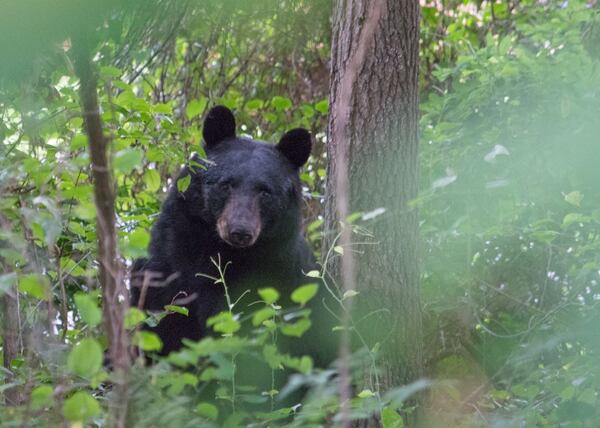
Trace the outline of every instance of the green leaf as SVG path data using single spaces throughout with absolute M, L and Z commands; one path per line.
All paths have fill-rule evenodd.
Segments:
M 397 411 L 390 407 L 384 407 L 381 413 L 382 417 L 382 422 L 383 428 L 404 428 L 404 423 L 403 419 L 401 415 L 397 413 Z
M 568 213 L 563 219 L 563 221 L 562 226 L 566 227 L 574 223 L 587 223 L 591 221 L 591 218 L 582 214 L 578 213 Z
M 113 77 L 117 78 L 121 76 L 122 72 L 121 70 L 115 67 L 109 66 L 103 66 L 101 67 L 100 68 L 100 75 L 103 77 Z
M 271 102 L 273 106 L 277 110 L 284 110 L 288 109 L 292 107 L 292 102 L 289 98 L 278 96 L 276 96 L 272 98 Z
M 158 113 L 169 115 L 172 114 L 172 108 L 170 104 L 166 103 L 157 103 L 152 106 L 152 108 L 153 112 Z
M 88 138 L 87 135 L 83 134 L 77 134 L 71 139 L 70 148 L 73 152 L 74 151 L 87 147 Z
M 92 327 L 97 325 L 101 322 L 102 316 L 102 312 L 98 306 L 96 297 L 89 294 L 83 293 L 76 293 L 74 297 L 75 303 L 78 310 L 80 316 L 85 323 Z
M 265 288 L 257 290 L 259 295 L 263 300 L 266 304 L 272 304 L 278 300 L 280 296 L 278 292 L 278 291 L 273 288 Z
M 583 198 L 583 194 L 581 192 L 577 191 L 573 191 L 564 196 L 565 201 L 572 205 L 579 207 L 581 203 Z
M 46 407 L 50 407 L 53 402 L 53 390 L 52 386 L 48 385 L 42 385 L 34 388 L 31 393 L 31 398 L 30 402 L 33 410 L 39 410 Z
M 77 216 L 78 217 L 84 220 L 91 220 L 95 219 L 96 215 L 96 208 L 93 202 L 81 202 L 75 207 L 74 211 Z
M 264 361 L 268 364 L 271 369 L 276 369 L 281 368 L 283 363 L 286 357 L 280 353 L 275 345 L 269 344 L 264 346 L 263 351 L 263 355 Z
M 281 326 L 281 331 L 284 335 L 289 336 L 296 337 L 300 337 L 310 328 L 312 323 L 308 318 L 303 318 L 292 324 L 287 323 Z
M 369 389 L 365 389 L 363 390 L 356 395 L 360 398 L 367 398 L 375 396 L 375 393 Z
M 291 296 L 291 300 L 302 305 L 304 305 L 315 296 L 318 290 L 319 286 L 315 283 L 310 283 L 312 284 L 307 284 L 300 287 L 295 290 L 294 291 Z
M 141 310 L 136 307 L 130 307 L 127 312 L 124 321 L 124 326 L 127 330 L 135 327 L 143 322 L 146 318 L 146 314 Z
M 163 308 L 167 311 L 180 314 L 186 316 L 190 315 L 189 314 L 189 309 L 185 307 L 174 305 L 167 305 Z
M 261 309 L 253 314 L 252 323 L 254 326 L 258 326 L 262 324 L 265 320 L 272 318 L 276 313 L 276 312 L 272 307 L 268 306 Z
M 48 279 L 44 276 L 37 274 L 28 274 L 23 276 L 19 279 L 19 283 L 18 287 L 20 291 L 40 300 L 44 300 L 48 298 L 49 294 L 50 286 Z
M 252 99 L 246 103 L 246 109 L 251 110 L 255 110 L 259 109 L 263 107 L 264 103 L 262 100 L 258 99 Z
M 193 100 L 188 103 L 186 107 L 186 116 L 189 120 L 199 115 L 203 112 L 205 108 L 208 100 L 204 97 L 198 100 Z
M 191 176 L 189 175 L 185 175 L 187 176 L 182 177 L 177 180 L 177 188 L 179 192 L 184 193 L 188 188 L 191 182 Z
M 309 356 L 302 356 L 300 360 L 300 365 L 299 363 L 298 369 L 301 373 L 305 374 L 309 374 L 312 371 L 313 367 L 313 361 L 311 357 Z
M 143 158 L 143 153 L 140 149 L 134 148 L 130 148 L 128 149 L 122 150 L 116 153 L 113 164 L 115 170 L 122 173 L 126 174 L 130 173 L 133 169 L 141 166 Z
M 320 278 L 321 276 L 320 272 L 317 270 L 312 270 L 308 272 L 307 271 L 306 276 L 309 277 L 316 278 Z
M 229 312 L 221 312 L 215 316 L 208 319 L 207 321 L 207 325 L 212 327 L 215 332 L 226 334 L 232 334 L 238 331 L 241 326 L 239 322 L 233 318 L 233 315 Z
M 161 180 L 160 175 L 157 171 L 153 169 L 145 170 L 144 177 L 144 182 L 146 186 L 146 190 L 150 192 L 156 192 L 160 190 L 161 186 Z
M 218 417 L 218 408 L 214 405 L 210 403 L 206 402 L 202 402 L 196 407 L 196 411 L 200 416 L 216 421 Z
M 315 104 L 314 106 L 316 110 L 323 114 L 327 114 L 329 110 L 329 103 L 327 99 L 325 99 Z
M 146 331 L 137 331 L 134 336 L 132 340 L 133 344 L 145 351 L 159 351 L 162 347 L 162 342 L 158 335 L 152 332 Z
M 63 413 L 66 419 L 72 422 L 86 422 L 93 417 L 99 415 L 101 410 L 98 401 L 86 392 L 80 391 L 72 395 L 72 396 L 65 400 L 63 407 Z
M 67 365 L 70 371 L 75 374 L 84 378 L 90 378 L 98 372 L 102 368 L 103 354 L 102 349 L 99 343 L 95 339 L 89 338 L 83 338 L 71 351 L 68 358 Z
M 129 245 L 134 248 L 144 250 L 147 248 L 150 241 L 150 235 L 146 229 L 137 228 L 129 234 Z
M 359 294 L 360 293 L 354 290 L 348 290 L 346 291 L 345 291 L 342 297 L 342 300 L 353 297 Z

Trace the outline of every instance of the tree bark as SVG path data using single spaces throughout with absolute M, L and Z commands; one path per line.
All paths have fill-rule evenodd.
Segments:
M 13 286 L 0 297 L 0 313 L 2 317 L 2 327 L 3 365 L 6 370 L 12 373 L 12 368 L 11 363 L 19 354 L 19 337 L 20 331 L 18 321 L 19 314 L 18 311 L 18 298 L 16 286 Z M 12 406 L 21 404 L 22 400 L 21 387 L 13 387 L 6 390 L 4 394 L 6 405 Z M 11 375 L 6 379 L 6 383 L 10 383 L 14 380 Z
M 122 271 L 117 254 L 117 239 L 115 213 L 115 187 L 108 155 L 108 142 L 104 135 L 100 114 L 100 108 L 97 96 L 97 77 L 91 63 L 91 50 L 86 39 L 82 38 L 74 40 L 75 62 L 75 71 L 80 80 L 80 99 L 90 154 L 92 175 L 94 183 L 94 195 L 97 214 L 96 219 L 96 229 L 98 245 L 99 278 L 102 289 L 104 326 L 108 337 L 110 359 L 114 370 L 115 394 L 111 403 L 110 425 L 124 427 L 126 423 L 127 407 L 127 382 L 126 378 L 130 364 L 128 335 L 124 327 L 124 319 L 128 304 L 128 293 L 123 281 Z
M 16 283 L 10 286 L 4 293 L 0 295 L 0 317 L 1 321 L 0 333 L 2 337 L 3 357 L 3 366 L 8 372 L 12 373 L 12 362 L 20 353 L 19 345 L 21 332 L 19 324 L 19 298 Z M 15 406 L 21 404 L 23 399 L 21 387 L 13 387 L 6 390 L 4 394 L 6 405 Z M 12 230 L 12 226 L 9 220 L 0 212 L 0 228 L 8 231 Z M 0 258 L 0 266 L 3 272 L 7 273 L 12 272 L 12 268 L 8 266 L 2 258 Z M 11 374 L 6 380 L 7 384 L 14 380 Z
M 372 232 L 376 245 L 357 245 L 344 240 L 344 232 L 340 240 L 344 253 L 341 264 L 333 264 L 333 277 L 341 277 L 345 288 L 359 291 L 352 313 L 354 324 L 371 349 L 378 341 L 381 345 L 380 378 L 366 380 L 380 392 L 417 380 L 422 372 L 421 316 L 417 248 L 417 213 L 410 203 L 417 195 L 418 95 L 419 33 L 419 5 L 417 0 L 339 0 L 335 6 L 333 24 L 328 151 L 328 178 L 325 207 L 326 231 L 335 231 L 339 220 L 354 212 L 368 212 L 385 207 L 384 213 L 365 225 Z M 334 232 L 326 235 L 323 254 L 333 245 Z M 355 264 L 353 258 L 357 250 L 360 255 Z

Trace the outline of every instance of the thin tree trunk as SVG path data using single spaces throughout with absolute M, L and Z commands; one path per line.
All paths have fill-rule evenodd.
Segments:
M 19 326 L 19 310 L 18 291 L 15 283 L 0 296 L 0 306 L 2 345 L 3 349 L 3 366 L 8 372 L 12 373 L 11 363 L 19 354 L 19 341 L 21 332 Z M 23 399 L 20 387 L 12 387 L 5 391 L 4 396 L 7 405 L 20 405 Z M 8 231 L 12 229 L 10 221 L 0 212 L 0 228 Z M 5 264 L 0 258 L 0 266 L 5 273 L 12 272 L 12 269 Z M 5 383 L 9 383 L 13 381 L 13 377 L 8 377 Z
M 409 203 L 417 196 L 418 93 L 419 4 L 417 0 L 338 0 L 334 11 L 333 24 L 328 157 L 328 179 L 326 205 L 326 230 L 337 230 L 337 221 L 354 212 L 368 212 L 385 207 L 384 213 L 365 226 L 373 233 L 376 244 L 360 246 L 341 239 L 344 252 L 341 265 L 333 265 L 333 276 L 341 277 L 346 288 L 356 288 L 359 292 L 352 312 L 355 325 L 371 348 L 379 341 L 382 357 L 378 365 L 383 369 L 381 375 L 367 379 L 368 387 L 381 392 L 414 381 L 421 375 L 422 365 L 421 313 L 419 291 L 419 275 L 417 255 L 417 212 Z M 332 243 L 332 234 L 325 241 L 324 255 Z M 361 253 L 355 264 L 350 246 Z M 367 314 L 372 314 L 363 321 L 357 322 Z
M 11 364 L 18 354 L 19 331 L 18 318 L 18 298 L 16 286 L 11 286 L 0 298 L 0 313 L 2 316 L 2 328 L 3 366 L 7 371 L 12 372 Z M 17 405 L 21 404 L 22 399 L 20 387 L 12 387 L 5 391 L 4 396 L 7 405 Z M 5 383 L 10 383 L 15 379 L 8 377 Z
M 114 372 L 115 394 L 111 403 L 111 425 L 124 427 L 126 422 L 127 408 L 127 375 L 130 363 L 128 340 L 123 321 L 127 309 L 128 295 L 124 285 L 121 267 L 117 255 L 117 237 L 115 223 L 115 201 L 114 182 L 107 152 L 108 144 L 103 132 L 97 96 L 97 77 L 92 67 L 91 52 L 86 40 L 82 38 L 74 41 L 75 59 L 75 70 L 80 80 L 80 96 L 86 131 L 88 135 L 97 219 L 96 223 L 98 244 L 99 277 L 102 290 L 104 325 L 109 341 L 109 353 Z

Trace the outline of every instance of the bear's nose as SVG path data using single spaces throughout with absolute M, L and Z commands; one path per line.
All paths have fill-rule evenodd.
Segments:
M 234 229 L 230 234 L 229 240 L 234 246 L 241 247 L 245 247 L 250 245 L 253 239 L 251 233 L 244 229 Z

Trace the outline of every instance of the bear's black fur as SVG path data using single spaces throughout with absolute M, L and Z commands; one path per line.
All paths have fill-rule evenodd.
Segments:
M 178 180 L 190 175 L 190 184 L 183 193 L 173 184 L 152 232 L 148 259 L 136 260 L 132 270 L 132 304 L 137 306 L 141 298 L 143 308 L 150 310 L 163 310 L 165 305 L 178 304 L 189 309 L 189 315 L 169 314 L 153 329 L 163 341 L 162 355 L 181 348 L 183 338 L 197 340 L 206 335 L 206 319 L 226 307 L 223 286 L 200 274 L 218 277 L 218 271 L 211 260 L 220 261 L 223 267 L 228 263 L 225 279 L 231 294 L 237 295 L 249 288 L 275 287 L 284 296 L 303 283 L 309 282 L 302 273 L 314 269 L 314 259 L 301 233 L 301 189 L 298 170 L 307 161 L 311 148 L 311 137 L 306 129 L 295 129 L 286 133 L 276 146 L 236 136 L 234 116 L 228 108 L 217 106 L 210 110 L 205 120 L 203 132 L 207 161 L 196 157 L 181 173 Z M 160 286 L 140 287 L 143 272 L 155 274 Z

